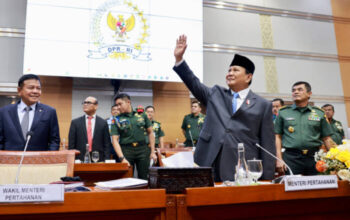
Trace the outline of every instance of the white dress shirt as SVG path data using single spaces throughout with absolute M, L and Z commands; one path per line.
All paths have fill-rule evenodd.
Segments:
M 250 88 L 247 88 L 238 92 L 239 96 L 237 99 L 237 106 L 236 111 L 238 111 L 238 110 L 241 106 L 246 98 L 250 90 Z M 231 90 L 232 96 L 234 93 L 235 92 Z
M 20 123 L 21 125 L 24 116 L 26 112 L 25 109 L 28 106 L 21 100 L 19 104 L 18 105 L 17 110 Z M 31 129 L 31 128 L 33 121 L 35 112 L 36 104 L 36 103 L 30 106 L 32 110 L 29 111 L 29 124 L 28 131 L 32 130 Z

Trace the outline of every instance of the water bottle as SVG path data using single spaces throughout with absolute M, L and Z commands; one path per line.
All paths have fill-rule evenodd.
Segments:
M 236 185 L 249 185 L 250 183 L 249 175 L 248 171 L 248 167 L 245 158 L 245 151 L 243 143 L 238 143 L 238 160 L 236 168 L 235 181 Z
M 178 148 L 178 145 L 179 141 L 177 137 L 176 140 L 175 148 Z
M 89 151 L 89 144 L 86 144 L 86 151 L 84 157 L 84 163 L 91 163 L 91 157 Z

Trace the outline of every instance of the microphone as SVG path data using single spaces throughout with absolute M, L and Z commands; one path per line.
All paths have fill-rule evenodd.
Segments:
M 294 175 L 291 169 L 285 162 L 274 155 L 268 151 L 260 145 L 258 143 L 254 144 L 259 148 L 261 149 L 269 155 L 275 159 L 276 159 L 285 165 L 290 173 L 289 177 L 290 176 L 294 176 Z M 278 182 L 282 183 L 284 179 L 284 177 L 287 175 L 284 175 L 284 176 L 276 178 L 277 179 L 273 180 L 274 183 L 278 183 Z
M 191 130 L 189 130 L 190 137 L 191 139 L 192 147 L 195 147 L 194 144 L 191 132 Z
M 26 142 L 21 158 L 18 168 L 15 181 L 15 184 L 18 184 L 18 179 L 21 167 L 23 162 L 24 156 L 28 146 L 30 140 L 34 133 L 33 131 L 28 131 L 26 137 L 27 137 Z

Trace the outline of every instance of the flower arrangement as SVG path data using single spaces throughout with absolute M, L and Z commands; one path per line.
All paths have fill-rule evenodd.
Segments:
M 350 140 L 343 140 L 343 144 L 336 147 L 332 148 L 327 152 L 325 152 L 321 150 L 315 154 L 316 168 L 316 170 L 322 174 L 337 174 L 341 179 L 350 181 L 350 169 L 349 171 L 350 165 Z

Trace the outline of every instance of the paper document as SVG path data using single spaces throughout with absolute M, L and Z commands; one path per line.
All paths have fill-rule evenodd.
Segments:
M 148 183 L 148 181 L 146 180 L 134 178 L 124 178 L 120 179 L 108 181 L 100 182 L 95 183 L 95 184 L 98 188 L 107 190 L 114 189 L 132 188 L 133 187 L 146 186 Z
M 195 167 L 194 162 L 193 156 L 193 152 L 191 151 L 187 152 L 179 152 L 167 158 L 161 160 L 163 161 L 164 167 L 168 167 L 181 168 Z

